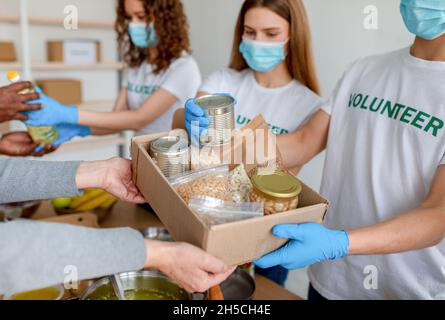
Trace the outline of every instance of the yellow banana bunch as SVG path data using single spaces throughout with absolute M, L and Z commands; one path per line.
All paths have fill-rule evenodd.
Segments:
M 82 204 L 75 208 L 73 208 L 77 211 L 89 211 L 95 209 L 104 205 L 105 207 L 106 208 L 116 201 L 116 199 L 111 195 L 108 193 L 104 192 L 100 194 L 93 198 L 89 198 L 88 202 L 83 202 Z M 105 206 L 107 203 L 109 205 Z
M 93 210 L 98 208 L 107 209 L 117 201 L 115 197 L 105 191 L 101 189 L 87 189 L 82 196 L 71 198 L 67 198 L 53 199 L 53 204 L 56 209 L 63 209 L 62 206 L 76 212 L 80 212 Z M 70 200 L 68 202 L 65 200 Z M 56 204 L 61 204 L 57 206 Z
M 72 209 L 76 209 L 92 200 L 93 199 L 105 193 L 105 191 L 101 189 L 89 189 L 85 190 L 83 195 L 78 197 L 74 197 L 71 202 L 70 207 Z

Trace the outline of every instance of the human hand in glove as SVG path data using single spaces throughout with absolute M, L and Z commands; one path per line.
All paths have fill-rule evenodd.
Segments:
M 75 106 L 66 106 L 51 98 L 47 96 L 42 92 L 40 88 L 36 86 L 35 88 L 37 93 L 40 94 L 40 98 L 36 100 L 29 101 L 28 104 L 40 104 L 42 107 L 42 109 L 34 111 L 27 111 L 22 114 L 28 115 L 28 120 L 24 121 L 26 125 L 35 126 L 54 126 L 62 124 L 78 124 L 78 108 Z
M 208 128 L 210 124 L 210 120 L 206 111 L 201 107 L 194 102 L 195 98 L 192 98 L 186 101 L 185 108 L 185 127 L 193 144 L 198 146 L 200 143 L 200 139 L 201 135 L 207 134 Z M 218 93 L 214 95 L 231 96 L 230 94 L 224 93 Z
M 299 269 L 320 262 L 327 260 L 334 260 L 348 256 L 349 238 L 347 232 L 338 230 L 330 230 L 319 224 L 315 223 L 307 223 L 303 224 L 289 224 L 277 225 L 272 229 L 272 233 L 276 236 L 290 240 L 282 247 L 272 252 L 253 262 L 258 266 L 262 268 L 269 268 L 275 266 L 280 265 L 288 269 Z
M 52 143 L 52 147 L 57 148 L 64 143 L 69 141 L 75 137 L 85 137 L 90 135 L 92 130 L 88 127 L 79 125 L 69 124 L 60 124 L 62 125 L 57 125 L 56 127 L 58 134 L 58 139 L 54 142 Z M 36 152 L 40 152 L 42 150 L 42 146 L 38 146 L 34 151 Z
M 202 108 L 194 102 L 195 98 L 191 98 L 186 101 L 185 108 L 185 127 L 193 144 L 195 145 L 199 145 L 200 139 L 201 134 L 205 134 L 207 132 L 209 124 L 210 124 L 210 120 L 204 109 Z

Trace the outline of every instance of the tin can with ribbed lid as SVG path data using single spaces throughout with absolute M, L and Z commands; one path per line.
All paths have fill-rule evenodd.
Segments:
M 206 95 L 195 99 L 194 102 L 206 111 L 210 120 L 209 129 L 208 134 L 201 138 L 201 143 L 211 146 L 219 146 L 227 143 L 231 141 L 232 132 L 235 127 L 234 110 L 235 100 L 233 97 L 226 95 L 212 94 L 214 95 Z
M 184 172 L 190 170 L 190 151 L 188 142 L 185 138 L 177 136 L 166 136 L 155 140 L 150 143 L 150 155 L 155 161 L 162 172 L 167 178 Z

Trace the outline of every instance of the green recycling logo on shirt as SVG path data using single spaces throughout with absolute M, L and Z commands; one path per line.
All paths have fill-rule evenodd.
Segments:
M 355 93 L 350 96 L 348 107 L 370 112 L 377 113 L 390 119 L 408 124 L 433 136 L 437 137 L 439 133 L 444 127 L 444 121 L 437 117 L 431 115 L 425 112 L 412 107 L 388 100 L 360 93 Z
M 127 88 L 128 92 L 149 96 L 151 95 L 156 91 L 161 87 L 158 85 L 149 85 L 151 86 L 144 85 L 140 85 L 132 83 L 129 80 L 128 83 Z
M 272 132 L 272 134 L 276 135 L 288 133 L 289 131 L 285 129 L 279 127 L 272 124 L 268 124 Z M 237 117 L 236 121 L 238 125 L 243 126 L 247 124 L 252 120 L 240 114 Z

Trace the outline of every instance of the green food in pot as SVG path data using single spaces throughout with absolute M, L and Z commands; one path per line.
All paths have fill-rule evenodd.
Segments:
M 134 290 L 125 290 L 125 296 L 127 300 L 180 300 L 172 294 L 154 289 L 136 289 Z M 111 284 L 107 284 L 98 288 L 92 293 L 87 297 L 87 300 L 116 300 L 118 299 L 114 292 Z

